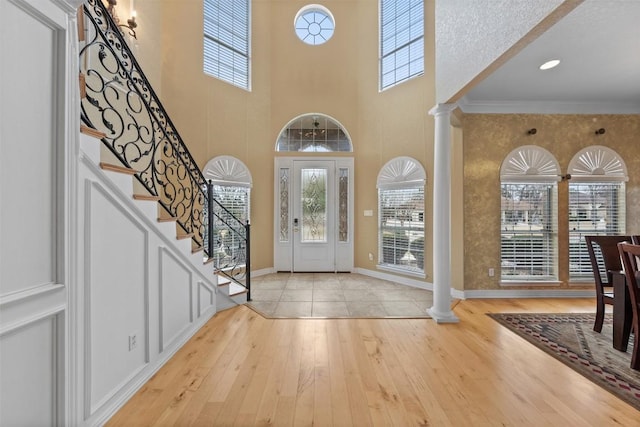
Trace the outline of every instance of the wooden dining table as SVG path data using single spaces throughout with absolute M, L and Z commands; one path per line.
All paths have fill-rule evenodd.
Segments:
M 610 271 L 614 293 L 613 316 L 613 347 L 619 351 L 626 352 L 628 345 L 632 324 L 633 316 L 630 295 L 626 283 L 626 274 L 622 271 Z

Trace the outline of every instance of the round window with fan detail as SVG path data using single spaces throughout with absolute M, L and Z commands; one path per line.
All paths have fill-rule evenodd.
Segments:
M 319 45 L 324 43 L 332 37 L 335 27 L 335 23 L 332 13 L 326 8 L 317 4 L 312 4 L 304 7 L 297 13 L 294 22 L 294 26 L 296 34 L 300 40 L 309 45 Z

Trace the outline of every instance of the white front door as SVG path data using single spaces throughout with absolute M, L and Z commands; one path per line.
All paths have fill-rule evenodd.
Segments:
M 276 160 L 276 210 L 274 254 L 274 266 L 277 271 L 315 272 L 353 271 L 353 158 L 326 159 L 306 159 L 281 158 Z
M 335 166 L 333 161 L 294 161 L 293 190 L 293 271 L 301 272 L 318 271 L 335 271 L 335 212 L 336 208 L 335 197 Z

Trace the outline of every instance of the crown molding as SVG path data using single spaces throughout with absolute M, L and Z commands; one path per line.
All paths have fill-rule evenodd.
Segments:
M 465 96 L 458 101 L 458 105 L 464 113 L 493 114 L 640 114 L 640 102 L 575 102 L 553 101 L 490 101 L 472 100 Z

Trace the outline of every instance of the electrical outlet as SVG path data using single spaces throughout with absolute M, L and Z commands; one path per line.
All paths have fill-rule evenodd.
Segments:
M 131 333 L 133 334 L 129 335 L 129 351 L 130 351 L 134 350 L 137 346 L 137 334 L 135 333 Z
M 495 272 L 494 268 L 490 268 L 489 267 L 488 272 L 489 277 L 494 277 L 495 273 Z
M 372 253 L 369 253 L 368 256 L 370 261 L 373 261 L 374 257 Z

